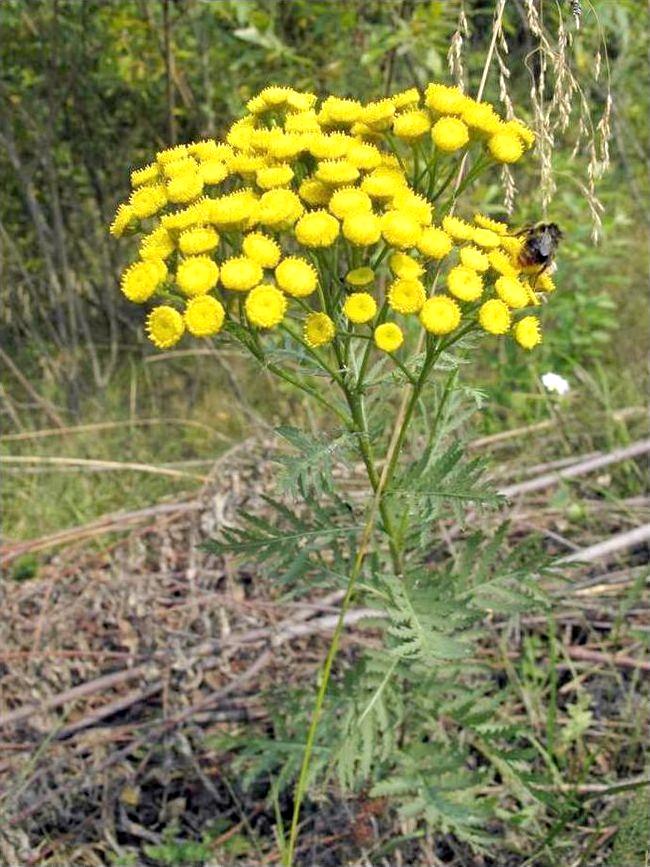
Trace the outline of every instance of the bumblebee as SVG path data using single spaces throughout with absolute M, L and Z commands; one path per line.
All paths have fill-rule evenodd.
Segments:
M 524 243 L 518 257 L 519 265 L 524 268 L 539 268 L 537 277 L 552 267 L 553 260 L 563 234 L 559 227 L 556 223 L 539 223 L 534 225 L 525 227 L 516 234 L 524 237 Z

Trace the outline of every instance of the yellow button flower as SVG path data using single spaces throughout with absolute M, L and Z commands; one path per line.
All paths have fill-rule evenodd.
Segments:
M 313 266 L 305 260 L 298 257 L 287 257 L 275 268 L 275 275 L 278 285 L 288 294 L 294 297 L 306 297 L 310 295 L 316 290 L 318 282 L 316 272 Z
M 534 316 L 527 316 L 517 322 L 514 328 L 514 336 L 516 341 L 525 349 L 530 350 L 542 342 L 542 337 L 539 320 Z
M 166 193 L 170 202 L 177 203 L 186 203 L 194 200 L 200 196 L 203 190 L 203 181 L 198 173 L 187 172 L 183 174 L 176 176 L 169 180 L 166 186 Z
M 259 199 L 258 222 L 273 228 L 286 228 L 294 224 L 305 210 L 299 198 L 293 191 L 279 188 L 265 192 Z
M 443 335 L 451 332 L 460 324 L 461 314 L 458 304 L 448 296 L 436 295 L 426 300 L 419 314 L 420 322 L 427 331 L 436 335 Z
M 488 140 L 487 146 L 490 153 L 497 162 L 510 164 L 519 160 L 523 153 L 523 146 L 520 138 L 515 134 L 508 132 L 500 132 L 491 136 Z
M 246 298 L 245 305 L 246 316 L 251 324 L 259 328 L 271 328 L 282 322 L 287 308 L 287 299 L 277 287 L 267 284 L 263 284 L 252 289 Z
M 483 291 L 483 281 L 480 275 L 475 271 L 463 265 L 458 265 L 450 270 L 447 276 L 447 287 L 450 293 L 460 300 L 469 302 L 477 300 L 481 295 Z
M 356 324 L 363 324 L 373 319 L 377 312 L 377 305 L 375 299 L 369 293 L 363 292 L 355 292 L 346 299 L 343 309 L 344 313 L 350 321 Z
M 260 232 L 254 232 L 244 236 L 242 244 L 242 248 L 245 255 L 251 260 L 257 263 L 264 268 L 274 268 L 279 262 L 281 255 L 281 249 L 279 244 L 272 238 Z
M 266 190 L 279 187 L 285 187 L 289 185 L 294 175 L 293 169 L 287 164 L 280 164 L 278 165 L 263 167 L 257 170 L 256 175 L 256 182 L 259 187 Z
M 490 103 L 477 102 L 473 100 L 469 99 L 466 104 L 460 116 L 467 126 L 480 135 L 492 135 L 499 131 L 502 125 L 501 120 Z
M 343 221 L 342 230 L 344 237 L 356 246 L 369 246 L 375 244 L 380 240 L 382 232 L 380 218 L 373 213 L 365 212 L 350 213 Z
M 303 334 L 305 341 L 310 347 L 315 348 L 328 344 L 334 339 L 335 333 L 335 327 L 333 322 L 327 314 L 316 312 L 308 315 L 305 321 Z
M 394 105 L 390 99 L 383 99 L 370 102 L 364 106 L 360 119 L 362 123 L 375 130 L 382 130 L 390 128 L 391 122 L 396 110 Z
M 422 228 L 416 219 L 408 213 L 396 210 L 390 210 L 383 214 L 381 218 L 381 231 L 386 242 L 395 247 L 401 249 L 406 249 L 416 245 L 422 233 Z
M 460 248 L 460 262 L 465 266 L 478 272 L 486 272 L 490 266 L 490 262 L 487 255 L 476 247 L 471 245 Z
M 150 233 L 142 238 L 139 248 L 140 257 L 145 260 L 154 259 L 166 259 L 175 251 L 175 245 L 173 239 L 164 226 L 160 225 Z
M 494 220 L 478 212 L 474 214 L 473 220 L 476 225 L 482 228 L 490 230 L 499 235 L 504 235 L 509 231 L 509 227 L 507 223 Z
M 183 335 L 185 328 L 183 317 L 178 311 L 169 306 L 159 306 L 154 308 L 147 317 L 146 328 L 149 339 L 157 348 L 166 349 L 176 344 Z
M 229 171 L 225 163 L 216 159 L 203 161 L 199 166 L 198 173 L 205 185 L 215 185 L 220 183 L 228 176 Z
M 499 298 L 511 308 L 518 309 L 525 307 L 529 304 L 529 295 L 527 290 L 523 283 L 515 277 L 507 275 L 503 275 L 495 281 L 495 289 Z
M 335 133 L 325 134 L 319 133 L 311 135 L 307 142 L 307 150 L 317 159 L 322 160 L 335 161 L 345 157 L 353 139 L 343 133 Z
M 368 142 L 362 142 L 354 139 L 352 145 L 350 145 L 345 158 L 353 165 L 360 170 L 369 171 L 381 165 L 381 153 L 376 146 Z
M 363 108 L 359 101 L 352 99 L 344 98 L 333 96 L 329 96 L 322 102 L 321 111 L 323 121 L 327 123 L 345 125 L 350 125 L 360 118 Z
M 225 311 L 222 304 L 216 299 L 208 294 L 190 299 L 184 313 L 184 319 L 188 332 L 197 337 L 207 337 L 218 333 L 222 328 L 225 317 Z
M 127 299 L 135 303 L 144 303 L 153 295 L 158 287 L 164 280 L 168 271 L 162 259 L 157 260 L 141 261 L 133 264 L 123 273 L 121 281 L 121 290 Z
M 370 285 L 375 280 L 375 273 L 370 267 L 364 266 L 352 270 L 347 273 L 345 279 L 348 284 L 354 287 L 362 287 Z
M 460 119 L 453 117 L 441 117 L 434 125 L 431 131 L 431 136 L 434 143 L 442 152 L 452 153 L 466 146 L 469 141 L 469 133 L 466 124 Z
M 397 324 L 388 322 L 390 323 L 383 323 L 376 327 L 374 331 L 374 341 L 377 347 L 384 352 L 391 353 L 399 349 L 403 342 L 403 332 Z
M 121 237 L 128 228 L 130 223 L 137 217 L 131 205 L 123 203 L 119 205 L 114 218 L 109 229 L 110 234 L 117 238 Z
M 229 259 L 222 263 L 221 270 L 221 283 L 227 289 L 234 291 L 248 291 L 258 284 L 263 279 L 263 270 L 260 264 L 245 256 L 237 256 Z
M 538 291 L 549 293 L 556 291 L 556 286 L 551 275 L 547 272 L 543 272 L 536 279 L 534 288 Z
M 153 163 L 131 172 L 131 182 L 133 187 L 139 186 L 156 181 L 159 176 L 159 168 L 156 163 Z
M 468 99 L 458 87 L 432 83 L 427 86 L 425 93 L 425 104 L 433 111 L 443 115 L 453 114 L 460 114 L 466 105 Z
M 413 87 L 390 96 L 391 101 L 397 110 L 418 105 L 420 100 L 420 95 L 417 88 Z
M 388 293 L 388 303 L 391 308 L 397 312 L 404 314 L 410 314 L 419 312 L 424 304 L 426 299 L 426 295 L 423 284 L 418 279 L 411 279 L 399 278 L 390 285 Z
M 511 318 L 508 306 L 502 301 L 498 299 L 490 299 L 480 307 L 478 317 L 479 323 L 486 332 L 497 335 L 505 334 L 510 329 Z
M 453 242 L 450 236 L 443 230 L 437 227 L 430 227 L 423 230 L 417 244 L 417 249 L 425 256 L 432 259 L 439 260 L 445 257 L 451 250 L 453 246 Z
M 216 248 L 219 243 L 219 235 L 215 230 L 209 227 L 198 227 L 186 230 L 181 233 L 178 240 L 180 251 L 186 255 L 195 255 L 208 252 Z
M 500 274 L 513 277 L 516 277 L 520 270 L 515 264 L 509 255 L 502 250 L 498 249 L 492 249 L 487 255 L 491 268 Z
M 207 139 L 196 142 L 194 142 L 187 146 L 187 152 L 202 162 L 220 158 L 219 155 L 219 147 L 214 139 Z
M 468 241 L 473 239 L 475 228 L 463 220 L 454 216 L 448 215 L 443 218 L 442 225 L 443 229 L 454 239 Z
M 196 174 L 198 167 L 198 163 L 189 154 L 163 165 L 163 174 L 167 180 L 189 173 Z
M 422 226 L 427 226 L 431 225 L 433 217 L 433 205 L 423 196 L 415 193 L 408 189 L 402 189 L 393 196 L 391 203 L 392 208 L 409 214 L 415 218 Z
M 527 149 L 532 147 L 535 142 L 535 132 L 522 122 L 516 119 L 512 119 L 504 124 L 504 131 L 518 135 L 524 145 Z
M 189 297 L 205 294 L 211 290 L 217 283 L 219 276 L 219 268 L 213 260 L 206 256 L 193 256 L 181 261 L 176 271 L 176 281 L 182 293 Z
M 407 182 L 404 175 L 400 170 L 390 167 L 384 166 L 380 166 L 369 173 L 361 182 L 361 189 L 374 199 L 385 200 L 392 199 L 394 195 L 407 186 Z
M 162 184 L 154 184 L 141 187 L 137 189 L 131 194 L 130 201 L 130 206 L 135 217 L 142 219 L 153 216 L 167 204 L 167 196 L 165 188 Z
M 316 179 L 333 186 L 338 186 L 352 183 L 359 178 L 360 172 L 357 167 L 347 160 L 342 159 L 340 160 L 325 160 L 319 163 L 318 167 L 315 173 Z
M 309 204 L 314 206 L 319 205 L 327 205 L 332 195 L 332 188 L 323 182 L 315 178 L 307 178 L 301 182 L 298 190 L 300 197 Z
M 421 263 L 406 254 L 399 252 L 395 252 L 389 258 L 389 268 L 396 277 L 407 279 L 418 279 L 424 272 L 424 268 Z
M 331 246 L 339 235 L 339 221 L 325 210 L 316 210 L 306 214 L 298 220 L 295 229 L 296 240 L 304 246 L 312 248 L 323 248 Z
M 156 154 L 156 161 L 162 166 L 179 159 L 183 157 L 187 154 L 188 150 L 187 145 L 181 144 L 162 150 Z
M 368 195 L 360 189 L 355 187 L 341 187 L 333 192 L 329 201 L 328 208 L 333 215 L 342 220 L 350 214 L 360 212 L 372 212 L 372 201 Z
M 431 127 L 431 122 L 427 111 L 413 110 L 402 113 L 393 119 L 393 131 L 396 136 L 410 142 L 422 137 Z

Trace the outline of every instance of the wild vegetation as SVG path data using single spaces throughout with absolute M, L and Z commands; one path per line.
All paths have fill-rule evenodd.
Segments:
M 3 586 L 5 606 L 0 723 L 3 727 L 1 855 L 8 864 L 329 864 L 638 865 L 648 858 L 648 520 L 645 412 L 648 314 L 641 286 L 647 279 L 647 83 L 639 73 L 645 57 L 642 4 L 506 3 L 370 2 L 123 0 L 108 3 L 6 0 L 0 14 L 0 242 L 2 246 Z M 384 500 L 372 454 L 384 454 L 402 395 L 421 381 L 428 357 L 372 368 L 379 390 L 365 419 L 364 391 L 342 381 L 339 417 L 352 413 L 347 433 L 337 428 L 319 385 L 316 404 L 270 374 L 291 362 L 306 384 L 322 360 L 311 343 L 275 345 L 260 369 L 236 344 L 261 359 L 259 341 L 228 325 L 231 341 L 189 341 L 157 355 L 147 343 L 141 315 L 119 292 L 120 276 L 138 247 L 109 238 L 116 205 L 129 194 L 129 173 L 179 143 L 222 138 L 268 82 L 325 97 L 329 93 L 361 100 L 425 88 L 432 79 L 477 93 L 534 129 L 536 147 L 514 166 L 479 173 L 459 204 L 464 217 L 477 210 L 514 228 L 543 218 L 563 229 L 551 302 L 542 309 L 544 341 L 531 354 L 502 337 L 447 346 L 438 335 L 427 352 L 444 353 L 442 372 L 422 392 L 412 439 L 402 442 L 402 475 Z M 368 504 L 380 538 L 396 514 L 413 513 L 387 545 L 374 541 L 362 566 Z M 567 395 L 553 387 L 549 372 L 567 379 Z M 315 259 L 323 287 L 332 261 Z M 345 331 L 335 349 L 346 354 L 354 342 Z M 329 648 L 332 670 L 317 674 Z M 329 643 L 338 618 L 341 647 Z

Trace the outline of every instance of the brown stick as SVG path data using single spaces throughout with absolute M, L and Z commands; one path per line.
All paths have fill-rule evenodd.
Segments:
M 573 659 L 618 667 L 631 668 L 650 672 L 650 661 L 636 659 L 623 653 L 609 654 L 578 646 L 569 646 L 565 648 L 567 655 Z
M 618 449 L 606 454 L 580 462 L 557 472 L 547 473 L 532 479 L 501 488 L 499 492 L 504 496 L 511 497 L 536 491 L 558 484 L 560 481 L 580 476 L 608 466 L 646 454 L 650 451 L 650 439 L 644 439 L 624 448 Z

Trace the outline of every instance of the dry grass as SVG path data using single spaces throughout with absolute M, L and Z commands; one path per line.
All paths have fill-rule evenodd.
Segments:
M 278 589 L 260 577 L 198 550 L 197 545 L 244 508 L 263 510 L 261 494 L 272 486 L 274 470 L 265 445 L 249 446 L 218 480 L 210 482 L 193 500 L 139 516 L 136 528 L 118 538 L 105 535 L 90 548 L 83 533 L 51 558 L 35 580 L 6 584 L 0 660 L 3 715 L 0 773 L 2 784 L 0 850 L 8 864 L 92 865 L 131 851 L 148 864 L 142 848 L 165 840 L 165 828 L 174 827 L 179 838 L 196 839 L 210 829 L 209 849 L 220 864 L 235 863 L 237 850 L 249 865 L 277 863 L 272 814 L 260 791 L 243 792 L 229 769 L 228 757 L 211 746 L 214 737 L 245 725 L 251 733 L 268 722 L 267 696 L 277 683 L 310 683 L 335 619 L 337 593 L 292 606 L 278 599 Z M 572 570 L 548 590 L 556 597 L 552 619 L 534 614 L 511 621 L 493 616 L 480 657 L 513 689 L 508 716 L 531 727 L 543 741 L 552 703 L 559 749 L 572 772 L 570 784 L 556 787 L 553 797 L 564 799 L 557 842 L 565 864 L 604 865 L 629 800 L 644 778 L 643 744 L 648 735 L 648 640 L 650 633 L 648 542 L 624 548 Z M 478 860 L 449 835 L 414 836 L 379 804 L 360 798 L 340 801 L 332 790 L 325 805 L 307 812 L 301 864 L 336 864 L 509 865 L 556 863 L 503 852 L 495 860 Z M 615 464 L 577 479 L 585 511 L 581 520 L 570 520 L 555 483 L 517 498 L 510 512 L 512 540 L 536 531 L 551 554 L 571 553 L 650 521 L 650 501 L 644 496 L 602 498 L 603 472 L 626 474 L 631 464 Z M 479 444 L 499 450 L 503 480 L 527 477 L 518 458 L 504 459 L 521 435 Z M 377 638 L 352 615 L 346 638 L 346 653 Z M 575 739 L 562 740 L 583 710 L 582 727 Z M 546 445 L 551 455 L 557 447 L 552 431 Z M 545 673 L 554 668 L 552 696 Z M 449 538 L 458 528 L 442 528 Z

